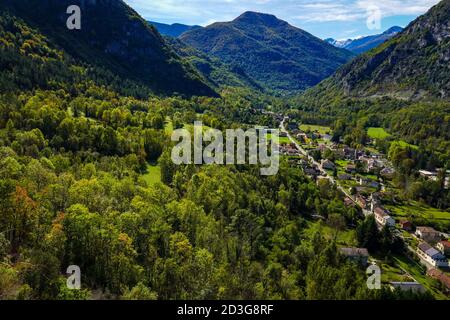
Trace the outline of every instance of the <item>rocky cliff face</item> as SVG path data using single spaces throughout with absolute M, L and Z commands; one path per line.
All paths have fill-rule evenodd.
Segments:
M 363 96 L 378 95 L 389 95 L 407 99 L 419 99 L 427 96 L 448 99 L 450 95 L 450 0 L 444 0 L 434 7 L 425 15 L 417 19 L 401 33 L 389 41 L 356 59 L 338 71 L 330 81 L 335 82 L 342 87 L 347 95 Z

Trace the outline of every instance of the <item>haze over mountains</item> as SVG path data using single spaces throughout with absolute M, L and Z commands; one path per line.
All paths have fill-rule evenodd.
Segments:
M 325 41 L 339 48 L 343 48 L 351 51 L 356 54 L 360 54 L 370 50 L 380 45 L 391 38 L 396 35 L 403 30 L 403 28 L 396 26 L 390 28 L 384 32 L 380 34 L 363 37 L 355 39 L 340 40 L 336 40 L 331 38 L 325 39 Z
M 156 28 L 160 34 L 166 36 L 177 37 L 184 33 L 188 31 L 198 29 L 203 27 L 200 26 L 191 26 L 183 24 L 178 23 L 170 24 L 158 23 L 160 22 L 147 21 Z
M 314 85 L 333 73 L 338 67 L 350 60 L 354 56 L 349 51 L 337 48 L 300 29 L 294 27 L 272 15 L 253 12 L 247 12 L 230 22 L 218 22 L 204 28 L 188 31 L 180 36 L 180 40 L 193 47 L 205 53 L 221 59 L 225 63 L 235 66 L 239 66 L 243 71 L 258 82 L 263 87 L 274 92 L 298 92 Z

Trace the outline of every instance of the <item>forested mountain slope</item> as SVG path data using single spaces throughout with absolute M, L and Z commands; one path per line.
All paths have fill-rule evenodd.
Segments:
M 343 118 L 348 122 L 359 120 L 367 126 L 382 126 L 413 144 L 422 147 L 430 152 L 441 153 L 441 165 L 449 161 L 450 135 L 450 0 L 443 0 L 428 12 L 411 23 L 404 31 L 380 46 L 356 58 L 338 70 L 334 75 L 295 99 L 292 104 L 307 116 L 316 120 L 329 123 L 339 118 Z
M 349 96 L 359 97 L 386 96 L 403 99 L 410 99 L 415 100 L 428 97 L 449 99 L 450 93 L 450 0 L 443 0 L 426 14 L 420 17 L 410 24 L 404 31 L 380 46 L 358 57 L 338 70 L 334 75 L 309 92 L 309 95 L 325 95 L 334 91 Z
M 237 87 L 248 88 L 259 91 L 264 91 L 264 89 L 241 68 L 236 65 L 231 65 L 223 62 L 218 58 L 191 47 L 179 39 L 168 37 L 167 36 L 166 41 L 177 54 L 193 65 L 212 87 L 220 89 L 228 86 Z
M 177 37 L 184 33 L 185 32 L 196 29 L 203 28 L 200 26 L 191 26 L 183 24 L 177 23 L 171 24 L 167 24 L 150 21 L 147 21 L 156 28 L 161 35 L 163 35 L 173 37 Z
M 170 49 L 156 30 L 151 27 L 133 10 L 120 0 L 114 1 L 20 0 L 2 0 L 0 3 L 3 15 L 9 15 L 26 21 L 26 26 L 36 30 L 39 38 L 45 40 L 50 48 L 58 49 L 65 53 L 59 58 L 64 60 L 71 56 L 80 64 L 87 64 L 91 66 L 121 77 L 121 81 L 131 80 L 138 85 L 145 85 L 155 92 L 164 94 L 177 93 L 188 95 L 215 95 L 214 91 L 205 84 L 194 68 L 184 62 Z M 66 25 L 66 21 L 69 16 L 66 11 L 69 6 L 76 4 L 81 5 L 81 30 L 69 30 Z M 36 43 L 31 39 L 24 37 L 20 53 L 28 58 L 33 57 L 25 50 L 32 50 Z M 10 32 L 14 35 L 14 30 L 4 29 L 6 33 Z M 10 23 L 6 28 L 14 28 Z
M 335 47 L 298 28 L 294 27 L 272 15 L 252 12 L 246 12 L 231 22 L 215 23 L 205 28 L 189 31 L 180 36 L 181 40 L 191 46 L 208 54 L 220 58 L 223 62 L 238 66 L 265 88 L 280 93 L 290 93 L 303 90 L 316 84 L 331 74 L 340 66 L 349 60 L 353 56 L 350 52 Z

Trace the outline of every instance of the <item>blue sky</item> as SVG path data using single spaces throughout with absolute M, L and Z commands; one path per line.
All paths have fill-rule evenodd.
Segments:
M 278 17 L 321 38 L 331 37 L 337 39 L 343 39 L 379 33 L 394 25 L 405 26 L 410 22 L 440 1 L 438 0 L 308 0 L 125 0 L 128 4 L 141 14 L 145 19 L 166 23 L 173 23 L 196 24 L 204 26 L 217 21 L 230 21 L 247 10 L 274 14 Z M 367 23 L 369 16 L 381 23 Z

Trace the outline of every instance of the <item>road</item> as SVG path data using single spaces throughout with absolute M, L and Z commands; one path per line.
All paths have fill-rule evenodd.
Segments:
M 333 184 L 343 193 L 354 203 L 360 207 L 360 206 L 353 198 L 348 191 L 344 188 L 336 181 L 334 177 L 330 176 L 326 170 L 322 168 L 321 164 L 316 161 L 313 157 L 309 155 L 307 151 L 301 147 L 291 135 L 285 127 L 285 120 L 284 118 L 280 125 L 280 131 L 286 133 L 288 138 L 304 156 L 306 156 L 309 161 L 316 167 L 317 167 L 322 174 L 324 176 L 329 179 L 332 184 Z

